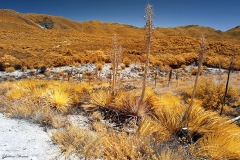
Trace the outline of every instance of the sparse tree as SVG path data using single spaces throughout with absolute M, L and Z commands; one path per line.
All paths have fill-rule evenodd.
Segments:
M 154 29 L 153 21 L 154 15 L 153 10 L 153 6 L 149 4 L 147 4 L 145 8 L 145 14 L 146 14 L 144 18 L 145 18 L 146 22 L 145 28 L 146 30 L 146 37 L 145 35 L 147 51 L 146 56 L 145 68 L 143 77 L 143 81 L 142 92 L 140 99 L 140 104 L 143 100 L 145 95 L 146 87 L 146 83 L 148 74 L 149 62 L 149 57 L 151 49 L 153 33 L 153 27 Z

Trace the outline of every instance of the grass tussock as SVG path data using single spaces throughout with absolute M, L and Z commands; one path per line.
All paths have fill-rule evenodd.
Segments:
M 82 99 L 91 87 L 85 83 L 79 84 L 71 84 L 63 82 L 53 81 L 47 81 L 35 80 L 31 79 L 29 80 L 23 80 L 11 83 L 7 82 L 2 85 L 7 86 L 8 90 L 4 94 L 9 102 L 9 103 L 4 105 L 4 107 L 8 116 L 20 118 L 29 118 L 37 122 L 44 124 L 52 125 L 54 119 L 57 121 L 62 121 L 61 118 L 57 118 L 55 116 L 69 113 L 73 111 L 73 108 L 77 106 L 77 104 L 81 103 Z M 60 123 L 56 122 L 53 126 L 61 126 Z
M 194 150 L 193 152 L 195 155 L 196 156 L 209 159 L 239 159 L 240 157 L 240 145 L 239 147 L 240 140 L 240 136 L 238 135 L 231 134 L 224 132 L 220 133 L 214 133 L 207 134 L 202 138 L 198 140 L 194 146 Z M 238 128 L 238 132 L 240 131 Z
M 75 156 L 82 157 L 84 154 L 84 157 L 89 158 L 96 158 L 100 156 L 101 156 L 102 150 L 101 151 L 101 146 L 99 146 L 101 143 L 102 142 L 101 137 L 92 133 L 88 130 L 79 129 L 78 127 L 74 126 L 68 126 L 62 130 L 58 131 L 60 132 L 55 132 L 52 134 L 52 138 L 54 142 L 60 145 L 62 152 L 64 152 L 65 156 L 68 157 L 74 154 Z

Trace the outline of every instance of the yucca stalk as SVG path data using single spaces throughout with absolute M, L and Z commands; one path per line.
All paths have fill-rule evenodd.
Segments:
M 194 85 L 192 93 L 191 100 L 189 106 L 186 111 L 185 114 L 186 121 L 185 122 L 185 127 L 187 127 L 188 123 L 188 118 L 191 112 L 193 104 L 194 104 L 194 100 L 196 92 L 196 91 L 198 80 L 200 73 L 202 65 L 203 62 L 205 57 L 206 51 L 206 46 L 204 37 L 201 38 L 201 39 L 199 51 L 198 67 L 198 70 L 196 76 Z
M 153 6 L 149 4 L 147 4 L 147 6 L 145 8 L 145 14 L 146 14 L 144 18 L 145 18 L 146 22 L 145 28 L 146 30 L 146 38 L 145 36 L 146 42 L 147 51 L 146 56 L 145 69 L 144 71 L 143 80 L 142 93 L 140 97 L 140 102 L 139 100 L 140 104 L 143 100 L 145 95 L 146 89 L 146 84 L 148 72 L 149 64 L 149 57 L 151 48 L 153 32 L 153 26 L 154 28 L 153 21 L 154 14 L 153 11 Z
M 171 69 L 169 74 L 168 87 L 170 86 L 172 75 L 172 69 Z
M 230 77 L 230 73 L 232 69 L 234 56 L 232 56 L 229 67 L 228 75 L 227 80 L 226 86 L 225 90 L 224 97 L 222 105 L 220 112 L 220 117 L 222 115 L 224 106 L 226 101 L 226 98 L 228 90 L 228 86 Z
M 118 46 L 116 33 L 113 38 L 113 59 L 112 63 L 113 67 L 113 72 L 112 87 L 112 94 L 115 95 L 116 93 L 116 89 L 117 77 L 118 67 L 121 57 L 122 47 L 120 46 L 119 48 Z

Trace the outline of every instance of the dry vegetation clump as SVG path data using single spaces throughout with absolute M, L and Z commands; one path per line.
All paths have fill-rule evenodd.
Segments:
M 29 80 L 23 80 L 11 83 L 7 82 L 3 85 L 8 86 L 9 90 L 5 94 L 9 102 L 8 104 L 4 106 L 6 109 L 6 114 L 12 117 L 23 118 L 29 118 L 37 122 L 45 124 L 52 124 L 53 119 L 58 120 L 62 118 L 56 118 L 57 115 L 67 114 L 71 112 L 80 104 L 82 100 L 88 93 L 90 86 L 86 83 L 74 84 L 70 84 L 65 82 L 51 81 L 44 81 L 31 79 Z M 57 122 L 54 122 L 54 126 L 58 126 Z
M 196 142 L 193 147 L 194 151 L 192 152 L 198 157 L 200 157 L 210 159 L 239 159 L 240 157 L 240 148 L 238 144 L 240 143 L 240 139 L 239 134 L 234 133 L 230 133 L 230 132 L 235 131 L 239 132 L 239 128 L 238 126 L 237 130 L 230 130 L 227 133 L 223 131 L 214 133 L 211 133 L 211 132 L 207 134 Z
M 72 133 L 67 130 L 56 133 L 54 139 L 56 143 L 63 145 L 64 151 L 69 155 L 70 149 L 73 154 L 82 154 L 88 158 L 98 158 L 102 157 L 105 159 L 140 159 L 138 158 L 149 159 L 169 158 L 177 157 L 181 159 L 191 159 L 210 158 L 214 159 L 227 158 L 239 159 L 238 149 L 239 139 L 239 128 L 237 125 L 228 123 L 229 118 L 223 118 L 216 113 L 211 111 L 205 111 L 202 107 L 194 105 L 191 112 L 190 112 L 188 129 L 190 137 L 187 134 L 183 135 L 184 122 L 183 117 L 186 107 L 181 106 L 181 99 L 170 94 L 165 95 L 154 99 L 157 101 L 152 101 L 156 108 L 155 110 L 157 117 L 142 117 L 139 123 L 134 123 L 134 126 L 124 128 L 120 130 L 116 128 L 115 129 L 100 122 L 95 123 L 92 131 L 84 131 L 85 135 L 81 135 L 78 139 L 85 139 L 90 135 L 86 132 L 93 132 L 94 138 L 87 142 L 75 141 L 79 143 L 73 150 L 71 144 L 75 144 L 75 142 L 67 142 L 68 140 L 74 138 L 64 138 L 60 136 L 67 136 Z M 218 147 L 227 147 L 220 152 L 219 153 Z M 89 145 L 93 146 L 89 152 Z M 88 153 L 84 152 L 88 149 Z M 80 130 L 79 134 L 83 132 Z M 77 133 L 72 136 L 78 135 Z M 223 139 L 221 142 L 221 136 Z M 74 149 L 78 149 L 75 152 Z M 85 144 L 87 144 L 85 149 Z
M 8 72 L 14 72 L 15 70 L 15 68 L 13 67 L 9 67 L 5 68 L 5 71 Z
M 127 57 L 126 56 L 123 60 L 123 65 L 124 63 L 125 67 L 129 67 L 131 63 L 131 60 Z
M 97 158 L 101 156 L 102 152 L 101 146 L 100 145 L 102 141 L 102 137 L 99 136 L 92 132 L 88 130 L 81 129 L 75 126 L 65 126 L 67 127 L 57 132 L 53 132 L 52 134 L 52 138 L 54 142 L 61 145 L 60 147 L 63 153 L 65 154 L 66 158 L 73 154 L 79 157 L 81 157 L 84 155 L 85 158 Z
M 202 104 L 200 105 L 203 107 L 208 110 L 219 110 L 222 103 L 223 103 L 225 88 L 225 84 L 220 82 L 214 82 L 214 80 L 210 78 L 206 77 L 202 77 L 198 84 L 196 91 L 196 99 L 200 100 Z M 237 89 L 230 86 L 228 90 L 228 93 L 226 97 L 226 102 L 225 104 L 230 107 L 233 106 L 237 106 L 236 103 L 239 103 L 239 93 Z M 193 89 L 189 89 L 185 92 L 183 93 L 185 97 L 183 98 L 187 101 L 189 100 L 187 99 L 191 96 L 192 90 Z

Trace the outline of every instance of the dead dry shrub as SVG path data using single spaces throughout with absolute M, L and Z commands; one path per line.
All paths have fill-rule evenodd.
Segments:
M 126 56 L 123 60 L 123 65 L 124 63 L 126 67 L 129 67 L 131 63 L 131 60 L 127 57 Z
M 197 75 L 198 71 L 197 67 L 196 69 L 192 69 L 191 71 L 191 75 Z M 203 72 L 201 68 L 199 75 L 202 75 Z
M 202 105 L 205 109 L 210 110 L 219 110 L 219 108 L 223 101 L 224 93 L 225 89 L 225 85 L 221 83 L 217 83 L 212 80 L 212 79 L 205 77 L 203 77 L 199 82 L 199 83 L 196 90 L 196 99 L 200 100 L 202 103 Z M 229 106 L 236 105 L 236 102 L 239 102 L 238 97 L 239 97 L 239 93 L 238 90 L 230 86 L 226 98 L 226 104 Z M 190 98 L 192 90 L 193 89 L 188 89 L 184 94 L 185 97 L 184 97 L 187 102 L 188 100 L 186 99 Z
M 78 157 L 82 157 L 84 154 L 84 157 L 89 158 L 94 158 L 94 159 L 98 158 L 103 155 L 103 151 L 101 145 L 102 141 L 102 137 L 88 130 L 81 129 L 75 126 L 68 126 L 57 132 L 53 132 L 52 134 L 52 138 L 55 143 L 60 145 L 60 147 L 62 151 L 65 155 L 66 159 L 73 155 L 77 156 Z
M 9 67 L 5 68 L 5 71 L 8 72 L 14 72 L 15 70 L 15 68 L 13 67 Z

